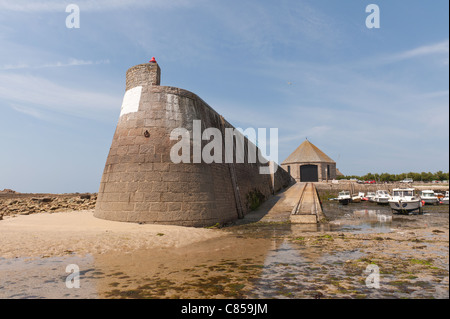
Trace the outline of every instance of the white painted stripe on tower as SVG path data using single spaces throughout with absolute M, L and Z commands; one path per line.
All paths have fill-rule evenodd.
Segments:
M 138 86 L 133 88 L 126 91 L 122 103 L 120 117 L 125 114 L 136 112 L 138 111 L 140 99 L 141 98 L 142 86 Z

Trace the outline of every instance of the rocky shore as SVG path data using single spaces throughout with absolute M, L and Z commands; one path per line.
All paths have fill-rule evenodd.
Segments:
M 26 215 L 37 213 L 74 211 L 83 210 L 94 209 L 97 198 L 97 194 L 84 193 L 82 194 L 77 193 L 69 194 L 24 194 L 13 192 L 15 191 L 7 192 L 0 192 L 0 220 L 7 216 Z

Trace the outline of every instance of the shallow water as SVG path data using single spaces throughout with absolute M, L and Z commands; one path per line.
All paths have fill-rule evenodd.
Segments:
M 360 203 L 352 203 L 348 205 L 341 205 L 337 202 L 331 201 L 323 203 L 324 212 L 331 224 L 330 230 L 346 231 L 352 233 L 386 233 L 390 232 L 394 229 L 420 226 L 426 221 L 424 225 L 428 227 L 437 226 L 448 225 L 448 221 L 449 205 L 437 205 L 439 206 L 427 205 L 423 207 L 423 214 L 394 214 L 388 205 L 381 205 L 365 201 Z
M 254 284 L 254 288 L 249 295 L 250 298 L 315 298 L 322 296 L 320 292 L 329 282 L 332 278 L 336 278 L 345 274 L 341 267 L 335 266 L 344 264 L 347 259 L 357 259 L 365 255 L 357 250 L 345 252 L 339 252 L 331 254 L 327 253 L 319 253 L 306 249 L 299 248 L 286 240 L 276 249 L 269 251 L 266 257 L 263 270 Z
M 88 255 L 84 257 L 69 256 L 65 257 L 49 257 L 40 259 L 22 258 L 18 258 L 10 259 L 0 258 L 0 298 L 17 299 L 36 299 L 47 298 L 52 299 L 56 298 L 60 299 L 65 298 L 71 299 L 86 298 L 94 298 L 98 297 L 95 281 L 95 268 L 93 256 Z M 66 281 L 73 283 L 72 279 L 72 275 L 75 269 L 69 265 L 77 265 L 79 269 L 79 277 L 82 284 L 79 289 L 74 287 L 70 284 L 66 286 Z
M 436 252 L 443 258 L 436 261 L 436 265 L 447 271 L 439 273 L 440 283 L 419 282 L 420 289 L 411 288 L 402 282 L 398 283 L 403 290 L 392 290 L 390 285 L 383 289 L 375 290 L 367 287 L 365 283 L 366 275 L 356 265 L 359 261 L 371 258 L 363 251 L 364 243 L 361 248 L 336 251 L 332 250 L 333 236 L 345 236 L 349 234 L 384 234 L 409 229 L 418 225 L 429 227 L 445 224 L 448 229 L 448 207 L 426 207 L 424 215 L 393 215 L 389 207 L 370 203 L 362 203 L 343 206 L 335 202 L 324 202 L 323 209 L 330 223 L 322 225 L 299 225 L 287 223 L 252 223 L 224 228 L 227 236 L 176 249 L 163 249 L 145 250 L 119 254 L 114 253 L 92 256 L 73 256 L 32 259 L 0 259 L 0 298 L 382 298 L 421 297 L 448 298 L 448 252 L 437 247 Z M 80 270 L 80 288 L 66 288 L 68 274 L 65 267 L 70 264 L 78 265 Z M 421 251 L 436 249 L 431 244 L 423 243 L 415 256 L 420 256 Z M 320 234 L 313 238 L 309 245 L 304 244 L 306 234 Z M 386 273 L 384 278 L 396 283 L 397 275 Z

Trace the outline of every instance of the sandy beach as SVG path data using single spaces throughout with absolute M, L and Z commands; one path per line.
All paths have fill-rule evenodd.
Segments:
M 0 222 L 0 257 L 6 258 L 25 257 L 49 257 L 70 255 L 101 254 L 114 251 L 126 252 L 141 249 L 174 247 L 178 248 L 205 240 L 220 237 L 222 233 L 210 229 L 165 225 L 159 225 L 127 223 L 98 219 L 93 216 L 93 210 L 76 211 L 55 213 L 43 213 L 27 215 L 18 215 L 14 217 L 7 217 Z

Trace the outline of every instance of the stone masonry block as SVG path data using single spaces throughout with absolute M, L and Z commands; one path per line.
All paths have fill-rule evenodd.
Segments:
M 184 194 L 183 193 L 165 192 L 161 194 L 161 201 L 164 202 L 183 202 L 184 196 Z
M 182 203 L 180 202 L 170 202 L 166 203 L 167 210 L 168 212 L 181 211 L 182 207 Z

